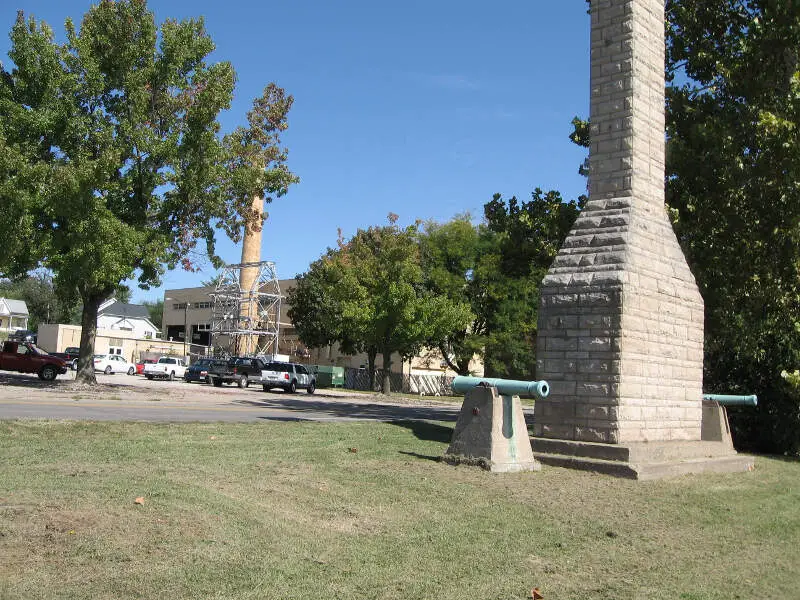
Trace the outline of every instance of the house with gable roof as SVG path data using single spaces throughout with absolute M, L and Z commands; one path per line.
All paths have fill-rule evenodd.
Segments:
M 98 329 L 122 331 L 128 332 L 131 337 L 146 339 L 156 339 L 158 335 L 158 329 L 150 320 L 150 316 L 146 306 L 140 305 L 123 303 L 111 298 L 99 306 L 97 324 Z
M 9 332 L 13 332 L 19 330 L 27 330 L 28 326 L 29 312 L 25 301 L 0 297 L 0 331 Z

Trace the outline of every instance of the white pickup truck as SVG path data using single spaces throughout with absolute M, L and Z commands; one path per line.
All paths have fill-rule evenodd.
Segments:
M 184 359 L 173 357 L 166 357 L 160 357 L 156 363 L 146 364 L 144 370 L 144 374 L 147 379 L 151 380 L 155 378 L 164 378 L 171 381 L 177 378 L 183 379 L 187 368 Z

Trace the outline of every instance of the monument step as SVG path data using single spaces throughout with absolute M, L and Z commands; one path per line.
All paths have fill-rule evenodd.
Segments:
M 539 453 L 534 450 L 534 458 L 542 464 L 552 466 L 583 470 L 610 475 L 623 478 L 636 479 L 637 475 L 636 471 L 626 462 L 617 460 L 612 460 L 547 453 Z
M 754 466 L 754 459 L 750 456 L 737 454 L 730 446 L 719 442 L 681 442 L 641 443 L 628 446 L 577 442 L 566 442 L 562 440 L 533 439 L 534 458 L 543 464 L 596 472 L 624 478 L 648 480 L 694 473 L 709 472 L 725 473 L 751 471 Z
M 738 454 L 725 456 L 696 458 L 664 462 L 648 463 L 634 463 L 575 456 L 552 454 L 543 454 L 534 452 L 534 456 L 541 464 L 576 469 L 605 474 L 623 478 L 642 480 L 652 480 L 689 474 L 710 472 L 719 473 L 727 473 L 752 471 L 754 467 L 754 461 L 753 457 Z
M 611 444 L 534 437 L 531 441 L 534 453 L 539 453 L 633 463 L 644 462 L 648 463 L 667 462 L 700 458 L 710 458 L 736 455 L 735 449 L 728 443 L 717 441 L 672 441 L 638 442 Z

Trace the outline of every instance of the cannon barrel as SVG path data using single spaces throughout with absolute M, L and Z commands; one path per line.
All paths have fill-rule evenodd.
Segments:
M 458 393 L 465 393 L 479 384 L 483 384 L 491 387 L 495 387 L 501 395 L 521 395 L 545 398 L 549 395 L 550 387 L 546 381 L 531 381 L 509 380 L 497 378 L 486 378 L 463 376 L 456 376 L 451 385 L 453 392 Z
M 712 394 L 703 394 L 703 400 L 709 400 L 718 402 L 720 405 L 729 406 L 737 405 L 740 406 L 757 406 L 757 395 L 754 394 L 750 395 L 734 395 Z

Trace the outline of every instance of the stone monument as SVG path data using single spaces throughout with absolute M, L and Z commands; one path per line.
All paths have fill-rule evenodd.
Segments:
M 665 144 L 664 75 L 664 0 L 591 0 L 591 130 L 589 200 L 561 248 L 542 285 L 537 344 L 537 378 L 550 382 L 551 395 L 535 404 L 533 451 L 542 462 L 573 466 L 641 478 L 705 470 L 747 470 L 753 460 L 737 455 L 728 444 L 701 440 L 704 303 L 671 226 L 664 205 Z

